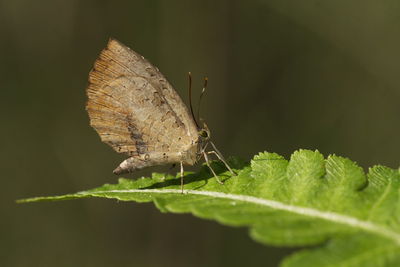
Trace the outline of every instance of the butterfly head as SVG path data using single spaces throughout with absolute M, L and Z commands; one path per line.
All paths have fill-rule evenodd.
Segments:
M 211 135 L 210 131 L 207 125 L 204 121 L 202 121 L 203 125 L 202 128 L 200 128 L 198 132 L 200 141 L 200 143 L 204 143 L 203 144 L 208 142 L 211 136 Z

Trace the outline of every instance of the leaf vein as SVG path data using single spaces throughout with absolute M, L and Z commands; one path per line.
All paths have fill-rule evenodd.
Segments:
M 184 193 L 188 194 L 235 200 L 259 205 L 269 207 L 274 209 L 286 211 L 305 216 L 317 218 L 352 227 L 358 229 L 373 233 L 394 241 L 400 246 L 400 234 L 396 232 L 370 222 L 361 220 L 356 218 L 332 212 L 328 212 L 301 206 L 290 205 L 277 201 L 259 198 L 251 196 L 233 194 L 211 191 L 185 190 Z M 89 191 L 82 191 L 77 194 L 82 195 L 87 195 L 96 196 L 97 194 L 120 193 L 129 193 L 174 194 L 181 194 L 181 190 L 177 189 L 133 189 L 129 190 L 111 190 L 91 192 Z

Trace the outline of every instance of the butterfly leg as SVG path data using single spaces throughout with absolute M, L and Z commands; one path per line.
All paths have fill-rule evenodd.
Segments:
M 213 142 L 210 142 L 214 150 L 212 151 L 206 152 L 209 154 L 215 154 L 218 158 L 218 159 L 222 161 L 229 171 L 233 176 L 236 176 L 236 174 L 230 167 L 225 160 L 221 153 L 216 147 Z
M 209 162 L 209 159 L 207 153 L 204 151 L 202 152 L 205 159 L 207 165 L 215 177 L 218 183 L 223 184 L 224 184 L 219 178 L 215 172 L 212 168 Z
M 183 163 L 181 160 L 180 164 L 180 168 L 181 184 L 181 192 L 183 195 L 184 180 L 184 174 Z
M 207 154 L 215 154 L 218 158 L 221 162 L 222 161 L 231 174 L 232 176 L 236 176 L 236 174 L 230 167 L 222 157 L 215 151 L 208 151 Z

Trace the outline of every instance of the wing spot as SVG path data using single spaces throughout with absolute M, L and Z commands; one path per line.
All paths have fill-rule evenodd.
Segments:
M 160 106 L 164 104 L 165 102 L 158 92 L 157 91 L 153 93 L 153 101 L 152 99 L 151 103 L 156 106 Z
M 149 67 L 147 67 L 146 69 L 147 73 L 151 76 L 149 77 L 153 77 L 156 76 L 156 72 L 153 68 Z
M 141 104 L 145 104 L 143 103 L 147 102 L 151 100 L 148 98 L 144 98 L 140 100 Z
M 159 83 L 161 84 L 162 90 L 168 90 L 167 83 L 166 85 L 166 80 L 164 79 L 159 79 Z
M 149 154 L 145 154 L 145 157 L 144 158 L 146 161 L 150 159 L 150 155 Z
M 169 118 L 171 117 L 171 111 L 168 110 L 162 117 L 161 120 L 161 122 L 163 122 Z

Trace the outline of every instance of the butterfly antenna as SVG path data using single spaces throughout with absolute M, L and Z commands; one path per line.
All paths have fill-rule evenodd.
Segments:
M 194 121 L 198 129 L 199 127 L 199 126 L 194 115 L 192 104 L 192 79 L 191 72 L 188 72 L 189 90 L 188 88 L 189 92 L 189 105 L 191 114 Z
M 207 86 L 208 82 L 208 77 L 204 77 L 204 83 L 202 91 L 200 95 L 198 104 L 198 108 L 197 117 L 199 121 L 200 119 L 200 111 L 202 98 L 206 91 Z

